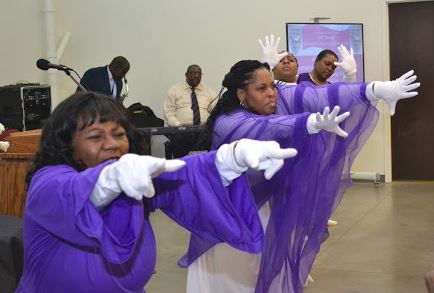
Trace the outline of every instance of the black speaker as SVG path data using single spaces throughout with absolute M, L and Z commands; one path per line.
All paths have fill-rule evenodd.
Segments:
M 49 116 L 51 112 L 51 93 L 49 85 L 27 84 L 22 85 L 12 85 L 0 87 L 0 122 L 4 125 L 6 129 L 29 130 L 42 128 L 45 121 Z

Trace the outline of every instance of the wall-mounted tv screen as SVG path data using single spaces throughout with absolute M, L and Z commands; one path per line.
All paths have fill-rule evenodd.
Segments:
M 363 37 L 363 24 L 359 23 L 286 23 L 287 46 L 287 50 L 295 55 L 299 64 L 298 73 L 310 72 L 313 68 L 314 62 L 319 52 L 325 49 L 329 49 L 335 52 L 341 60 L 341 57 L 336 48 L 342 44 L 349 50 L 353 47 L 354 56 L 357 66 L 357 71 L 356 82 L 364 82 L 364 60 Z M 331 82 L 343 81 L 341 68 L 337 68 L 334 74 L 328 79 Z

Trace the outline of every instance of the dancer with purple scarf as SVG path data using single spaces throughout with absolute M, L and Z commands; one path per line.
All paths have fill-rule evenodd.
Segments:
M 129 122 L 124 108 L 112 99 L 101 94 L 77 92 L 58 106 L 47 121 L 42 132 L 40 148 L 35 158 L 33 168 L 28 175 L 29 190 L 25 206 L 24 225 L 24 272 L 16 292 L 144 292 L 144 286 L 151 277 L 156 261 L 156 245 L 149 217 L 151 212 L 160 209 L 179 224 L 207 241 L 224 241 L 236 248 L 251 252 L 261 251 L 263 240 L 263 231 L 257 215 L 256 207 L 246 180 L 242 175 L 249 167 L 265 171 L 266 178 L 271 178 L 283 164 L 283 159 L 296 156 L 296 149 L 281 149 L 276 142 L 261 142 L 245 139 L 221 146 L 217 151 L 186 157 L 181 160 L 168 160 L 140 155 L 145 148 L 142 137 Z
M 413 90 L 419 86 L 412 71 L 394 81 L 366 83 L 338 83 L 326 86 L 316 87 L 305 84 L 294 86 L 277 86 L 277 93 L 268 66 L 257 61 L 243 60 L 234 65 L 223 81 L 223 85 L 227 90 L 222 94 L 208 121 L 208 140 L 212 150 L 222 144 L 245 137 L 259 139 L 274 139 L 283 147 L 293 147 L 300 151 L 294 160 L 286 161 L 282 169 L 269 181 L 262 180 L 256 172 L 249 172 L 249 180 L 263 223 L 266 227 L 264 248 L 261 256 L 235 252 L 223 244 L 207 242 L 199 236 L 192 234 L 188 253 L 179 261 L 182 266 L 190 265 L 187 286 L 187 293 L 200 292 L 301 292 L 321 243 L 326 236 L 326 227 L 329 217 L 340 201 L 344 191 L 351 185 L 350 168 L 354 159 L 376 125 L 378 113 L 374 105 L 381 99 L 387 102 L 393 115 L 397 100 L 417 95 Z M 336 125 L 316 134 L 311 130 L 319 128 L 309 126 L 309 120 L 323 121 L 329 115 L 327 108 L 322 115 L 309 114 L 321 111 L 326 107 L 338 107 L 352 114 L 341 124 L 342 130 Z M 280 60 L 276 48 L 268 48 L 270 52 L 268 62 L 274 65 Z

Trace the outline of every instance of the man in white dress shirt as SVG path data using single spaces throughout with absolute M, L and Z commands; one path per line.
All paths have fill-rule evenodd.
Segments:
M 178 83 L 169 88 L 164 104 L 164 113 L 167 124 L 174 127 L 181 126 L 201 125 L 207 122 L 210 111 L 217 101 L 217 95 L 212 89 L 201 83 L 202 73 L 200 66 L 196 65 L 189 65 L 185 74 L 186 80 Z M 187 133 L 185 134 L 177 134 L 168 136 L 171 142 L 171 151 L 174 157 L 181 157 L 196 149 L 196 145 L 198 138 L 198 134 Z

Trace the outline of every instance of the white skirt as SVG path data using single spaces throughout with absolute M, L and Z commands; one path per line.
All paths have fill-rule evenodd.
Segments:
M 229 293 L 254 293 L 260 266 L 261 254 L 253 254 L 235 249 L 226 244 L 222 243 L 213 247 L 191 264 L 188 269 L 187 286 L 186 293 L 218 293 L 222 292 Z M 270 207 L 268 201 L 260 208 L 258 212 L 264 231 L 265 231 L 270 215 Z

